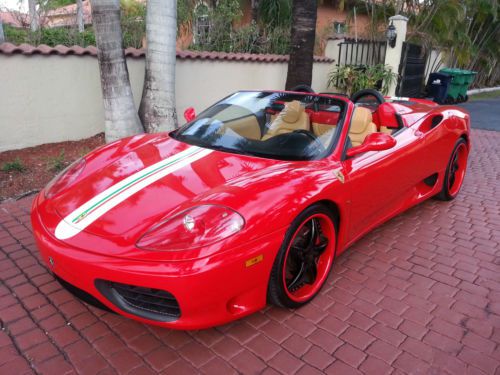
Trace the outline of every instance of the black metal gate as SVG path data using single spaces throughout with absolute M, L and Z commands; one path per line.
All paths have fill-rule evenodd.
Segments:
M 337 62 L 337 66 L 345 65 L 366 66 L 371 66 L 379 64 L 384 64 L 386 48 L 386 41 L 378 41 L 346 38 L 339 46 L 339 54 Z
M 399 70 L 399 76 L 400 76 L 396 90 L 396 95 L 404 97 L 420 97 L 422 96 L 427 58 L 426 54 L 423 51 L 421 46 L 405 42 L 403 45 L 403 50 Z

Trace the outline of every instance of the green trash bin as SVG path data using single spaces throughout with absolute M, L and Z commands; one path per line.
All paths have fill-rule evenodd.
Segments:
M 460 102 L 460 99 L 462 99 L 462 94 L 466 85 L 466 76 L 462 70 L 453 68 L 440 69 L 440 73 L 444 73 L 450 75 L 452 78 L 450 85 L 448 89 L 448 93 L 447 102 L 450 103 L 455 103 Z
M 464 70 L 464 76 L 465 80 L 464 87 L 460 94 L 464 100 L 463 99 L 464 102 L 468 100 L 468 97 L 467 92 L 475 78 L 476 74 L 478 73 L 474 71 Z
M 440 69 L 440 73 L 448 74 L 453 77 L 448 90 L 448 95 L 447 102 L 452 103 L 458 103 L 467 101 L 468 97 L 466 92 L 473 81 L 477 72 L 470 71 L 453 68 Z

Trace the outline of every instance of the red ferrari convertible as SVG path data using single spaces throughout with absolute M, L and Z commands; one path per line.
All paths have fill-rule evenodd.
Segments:
M 36 198 L 33 204 L 32 221 L 36 241 L 45 261 L 63 285 L 83 300 L 143 322 L 181 329 L 196 329 L 222 324 L 259 310 L 269 302 L 289 308 L 296 308 L 312 300 L 324 285 L 335 259 L 358 238 L 395 215 L 428 198 L 450 200 L 456 197 L 464 179 L 470 147 L 469 115 L 461 109 L 418 99 L 388 98 L 373 90 L 362 90 L 350 98 L 332 94 L 267 91 L 243 91 L 232 94 L 195 117 L 188 110 L 188 123 L 172 133 L 138 135 L 103 146 L 77 161 L 52 181 Z

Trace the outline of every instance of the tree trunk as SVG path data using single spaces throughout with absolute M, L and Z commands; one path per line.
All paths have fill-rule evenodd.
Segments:
M 76 6 L 77 4 L 76 13 L 76 19 L 78 27 L 78 30 L 81 34 L 84 30 L 84 22 L 83 9 L 83 5 L 82 0 L 76 0 Z
M 396 7 L 395 12 L 396 16 L 397 14 L 401 14 L 401 13 L 403 9 L 404 1 L 402 0 L 397 0 L 396 3 Z M 385 3 L 384 6 L 385 8 Z
M 5 42 L 5 38 L 3 28 L 3 24 L 1 18 L 0 20 L 0 44 L 1 44 Z
M 251 9 L 252 21 L 256 23 L 258 23 L 259 16 L 259 12 L 260 0 L 251 0 Z
M 30 26 L 31 31 L 34 32 L 38 31 L 39 27 L 39 19 L 36 7 L 36 0 L 28 0 L 29 6 Z
M 91 0 L 93 25 L 95 33 L 100 71 L 102 92 L 104 105 L 105 127 L 105 136 L 107 143 L 124 137 L 143 132 L 134 102 L 122 43 L 122 34 L 120 22 L 120 0 Z
M 147 41 L 145 78 L 141 103 L 139 110 L 139 115 L 147 132 L 153 133 L 172 130 L 177 127 L 177 118 L 175 96 L 176 35 L 176 0 L 147 0 L 146 35 Z
M 291 39 L 291 48 L 286 84 L 286 90 L 290 89 L 297 85 L 302 84 L 311 85 L 312 79 L 313 59 L 315 39 L 316 22 L 317 16 L 317 0 L 293 0 L 292 18 Z

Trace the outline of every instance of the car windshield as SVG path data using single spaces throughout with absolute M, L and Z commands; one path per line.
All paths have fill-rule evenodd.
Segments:
M 245 91 L 235 93 L 212 106 L 203 112 L 193 120 L 171 134 L 176 139 L 194 145 L 229 152 L 283 160 L 311 160 L 325 157 L 333 148 L 337 140 L 337 132 L 344 118 L 345 102 L 331 97 L 305 93 L 269 92 L 255 92 Z

